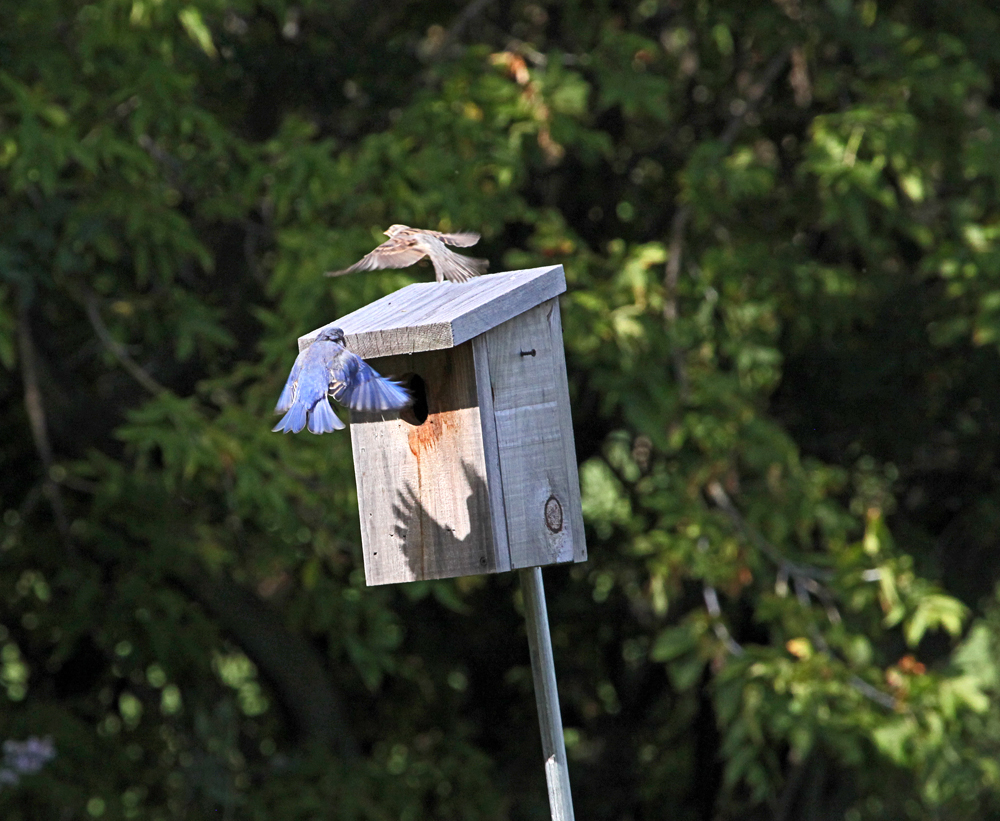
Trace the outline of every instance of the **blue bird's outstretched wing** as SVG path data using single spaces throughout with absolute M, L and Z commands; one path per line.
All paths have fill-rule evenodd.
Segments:
M 289 410 L 295 402 L 298 396 L 299 390 L 299 379 L 302 368 L 302 358 L 301 354 L 296 360 L 278 400 L 275 410 L 276 413 L 283 413 Z
M 350 354 L 351 358 L 338 372 L 331 371 L 332 394 L 337 401 L 354 410 L 365 411 L 380 411 L 397 410 L 410 404 L 412 398 L 403 386 L 396 382 L 381 376 L 366 363 L 354 354 Z
M 296 399 L 298 384 L 290 375 L 280 395 L 275 408 L 275 413 L 282 413 L 288 411 L 292 406 Z

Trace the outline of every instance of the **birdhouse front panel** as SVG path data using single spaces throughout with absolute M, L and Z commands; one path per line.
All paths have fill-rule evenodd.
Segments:
M 379 372 L 403 380 L 416 395 L 416 405 L 399 414 L 353 414 L 351 427 L 359 501 L 366 580 L 369 585 L 495 572 L 511 569 L 503 531 L 495 538 L 489 486 L 498 480 L 487 470 L 471 342 L 454 348 L 370 360 Z

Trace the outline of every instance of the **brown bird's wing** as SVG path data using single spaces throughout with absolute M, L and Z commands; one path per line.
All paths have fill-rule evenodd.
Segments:
M 468 247 L 477 243 L 481 239 L 480 234 L 472 232 L 444 233 L 434 232 L 444 243 L 456 247 Z
M 361 271 L 369 271 L 379 269 L 397 269 L 407 267 L 417 262 L 425 256 L 425 251 L 419 247 L 419 239 L 410 237 L 396 237 L 384 242 L 356 263 L 345 269 L 337 271 L 326 272 L 325 276 L 336 276 Z

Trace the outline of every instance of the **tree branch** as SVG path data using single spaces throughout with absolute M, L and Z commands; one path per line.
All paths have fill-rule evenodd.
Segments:
M 42 489 L 52 508 L 57 528 L 68 551 L 74 551 L 65 506 L 60 487 L 53 477 L 54 456 L 48 432 L 44 401 L 40 387 L 37 350 L 31 331 L 27 305 L 22 301 L 19 309 L 17 327 L 24 395 L 24 403 L 35 447 L 43 468 Z
M 486 9 L 495 0 L 471 0 L 457 16 L 449 28 L 445 31 L 438 30 L 437 35 L 429 40 L 424 47 L 426 57 L 431 60 L 439 60 L 445 56 L 449 47 L 462 36 L 465 28 L 472 20 Z
M 840 623 L 841 617 L 831 594 L 817 580 L 833 577 L 831 571 L 789 561 L 772 545 L 747 524 L 720 484 L 715 480 L 707 485 L 707 492 L 712 499 L 759 550 L 778 566 L 776 588 L 785 590 L 790 576 L 796 598 L 804 609 L 811 605 L 810 594 L 816 597 L 823 606 L 831 623 Z M 874 687 L 855 674 L 851 674 L 848 681 L 852 687 L 868 699 L 893 711 L 897 705 L 895 697 Z M 704 584 L 704 597 L 709 612 L 719 624 L 722 616 L 714 588 Z M 815 624 L 809 634 L 816 648 L 832 657 L 837 656 Z M 716 628 L 716 633 L 733 655 L 742 655 L 744 650 L 730 635 L 727 628 L 724 635 Z M 730 647 L 730 641 L 740 649 L 735 654 Z
M 89 292 L 84 299 L 84 303 L 87 316 L 94 331 L 102 345 L 139 384 L 153 395 L 163 394 L 167 389 L 152 377 L 132 359 L 123 345 L 113 338 L 100 315 L 97 304 L 97 297 Z
M 794 579 L 817 580 L 827 580 L 833 576 L 831 570 L 798 564 L 787 559 L 781 552 L 746 523 L 742 515 L 730 499 L 718 481 L 711 481 L 705 489 L 712 500 L 731 520 L 744 535 L 766 556 L 779 568 L 779 583 L 790 576 Z
M 472 20 L 486 9 L 495 0 L 472 0 L 459 14 L 449 29 L 445 37 L 442 47 L 446 46 L 461 36 L 465 28 Z
M 720 142 L 727 148 L 731 147 L 743 126 L 748 115 L 756 111 L 765 95 L 780 73 L 789 59 L 791 49 L 787 49 L 773 57 L 766 67 L 758 82 L 750 86 L 746 108 L 737 115 L 732 117 L 720 137 Z
M 665 298 L 663 312 L 665 322 L 673 329 L 679 314 L 677 303 L 677 291 L 684 247 L 685 231 L 691 215 L 691 205 L 683 204 L 675 212 L 671 225 L 670 238 L 664 280 Z M 748 115 L 756 111 L 768 90 L 776 80 L 789 58 L 790 50 L 785 50 L 772 58 L 766 67 L 759 81 L 750 86 L 746 107 L 737 115 L 733 115 L 720 137 L 720 141 L 726 149 L 730 148 L 741 130 Z M 683 401 L 688 397 L 688 383 L 682 350 L 677 346 L 675 338 L 672 342 L 672 365 Z
M 676 212 L 672 221 L 670 242 L 665 277 L 665 298 L 663 312 L 665 321 L 671 330 L 675 329 L 678 316 L 677 293 L 684 240 L 684 234 L 690 214 L 690 207 L 684 204 Z M 686 402 L 689 395 L 689 386 L 684 359 L 684 354 L 675 336 L 671 341 L 671 359 L 674 372 L 682 402 Z
M 332 749 L 346 760 L 357 756 L 357 745 L 346 720 L 340 698 L 318 653 L 302 636 L 287 629 L 278 614 L 255 594 L 223 575 L 191 574 L 173 574 L 174 581 L 218 619 L 222 626 L 255 664 L 263 676 L 272 686 L 300 739 L 317 741 Z

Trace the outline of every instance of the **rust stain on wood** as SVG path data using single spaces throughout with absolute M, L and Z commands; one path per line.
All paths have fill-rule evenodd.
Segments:
M 411 453 L 419 459 L 422 452 L 436 446 L 443 433 L 443 427 L 438 414 L 429 417 L 423 424 L 411 428 L 408 432 L 408 442 Z
M 440 412 L 429 416 L 425 422 L 418 426 L 411 427 L 408 433 L 408 443 L 411 453 L 419 459 L 421 453 L 437 446 L 443 436 L 457 427 L 457 420 L 453 419 L 454 414 L 450 412 Z

